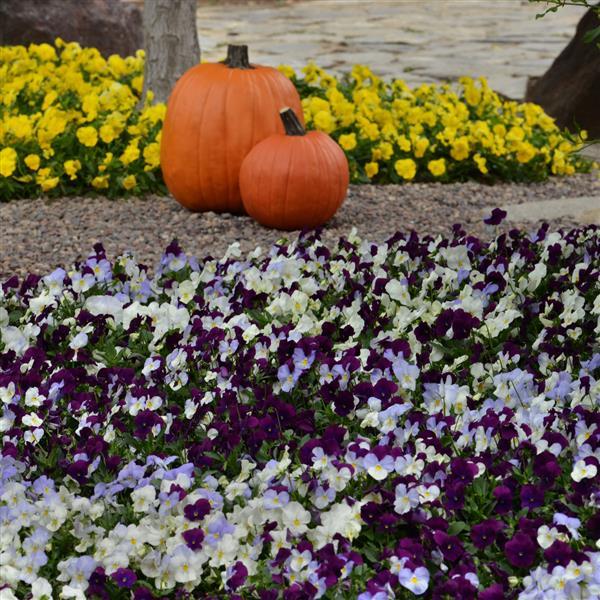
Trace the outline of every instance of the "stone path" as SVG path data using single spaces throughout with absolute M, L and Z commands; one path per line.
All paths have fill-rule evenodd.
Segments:
M 406 0 L 384 1 L 301 0 L 297 2 L 248 3 L 202 2 L 198 10 L 198 27 L 204 60 L 222 60 L 227 43 L 245 43 L 250 45 L 251 61 L 272 65 L 289 64 L 299 69 L 310 60 L 337 73 L 348 71 L 354 63 L 367 64 L 384 77 L 402 77 L 410 84 L 451 80 L 463 75 L 487 76 L 493 88 L 512 98 L 523 98 L 527 76 L 542 74 L 569 40 L 583 12 L 579 7 L 566 7 L 539 20 L 535 18 L 541 7 L 524 0 Z
M 591 224 L 600 226 L 600 195 L 593 196 L 567 197 L 558 199 L 534 201 L 522 204 L 515 204 L 504 206 L 503 209 L 507 211 L 507 220 L 517 222 L 535 222 L 541 219 L 548 220 L 563 218 L 569 218 L 583 225 Z

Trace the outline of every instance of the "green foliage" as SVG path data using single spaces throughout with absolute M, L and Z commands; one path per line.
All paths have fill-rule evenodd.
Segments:
M 533 2 L 538 4 L 542 3 L 546 5 L 544 10 L 536 16 L 537 18 L 541 18 L 545 16 L 550 12 L 554 13 L 566 6 L 575 6 L 594 10 L 600 20 L 600 3 L 595 3 L 589 0 L 529 0 L 529 2 Z M 586 32 L 583 40 L 587 43 L 597 42 L 598 47 L 600 48 L 600 25 Z

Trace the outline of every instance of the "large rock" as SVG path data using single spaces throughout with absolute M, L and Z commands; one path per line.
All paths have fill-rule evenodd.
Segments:
M 594 10 L 589 9 L 579 23 L 574 37 L 543 76 L 531 81 L 526 94 L 526 100 L 541 105 L 548 114 L 556 118 L 558 124 L 574 131 L 579 127 L 588 131 L 591 137 L 600 137 L 600 50 L 596 43 L 585 43 L 582 38 L 589 30 L 600 26 L 600 22 Z
M 83 46 L 92 46 L 98 48 L 105 57 L 111 54 L 130 55 L 143 46 L 142 16 L 139 7 L 121 0 L 0 0 L 0 44 L 52 43 L 57 36 L 67 41 L 77 41 Z

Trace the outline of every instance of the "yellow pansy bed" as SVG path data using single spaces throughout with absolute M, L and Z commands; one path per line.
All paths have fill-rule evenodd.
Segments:
M 114 55 L 105 60 L 95 48 L 82 48 L 76 43 L 67 44 L 58 38 L 55 45 L 6 46 L 0 48 L 0 199 L 89 193 L 94 190 L 110 196 L 165 191 L 160 172 L 160 137 L 165 108 L 163 104 L 149 105 L 138 109 L 143 80 L 144 53 L 140 50 L 135 56 L 124 58 Z
M 553 120 L 537 105 L 506 100 L 489 88 L 485 79 L 461 78 L 457 85 L 439 85 L 425 84 L 412 89 L 399 79 L 386 83 L 372 73 L 367 66 L 356 65 L 349 76 L 338 80 L 313 64 L 309 64 L 303 71 L 304 77 L 299 79 L 288 65 L 279 68 L 296 83 L 303 100 L 304 114 L 308 127 L 322 130 L 333 136 L 344 149 L 349 159 L 353 181 L 382 183 L 410 181 L 434 181 L 447 182 L 474 179 L 486 181 L 541 181 L 552 175 L 569 175 L 590 170 L 592 163 L 572 153 L 581 148 L 587 134 L 583 131 L 575 136 L 557 127 Z
M 483 80 L 462 79 L 458 86 L 423 85 L 412 90 L 401 80 L 385 83 L 364 66 L 356 65 L 348 77 L 337 79 L 310 63 L 300 77 L 287 65 L 279 69 L 293 80 L 301 95 L 308 127 L 328 132 L 341 144 L 349 159 L 353 182 L 452 181 L 471 179 L 529 181 L 590 170 L 590 163 L 572 154 L 583 140 L 558 129 L 550 118 L 536 105 L 504 101 Z M 159 164 L 160 134 L 166 106 L 158 104 L 139 107 L 143 78 L 144 52 L 124 58 L 114 55 L 105 60 L 95 48 L 86 48 L 57 39 L 55 45 L 0 46 L 0 200 L 25 197 L 102 193 L 113 197 L 165 191 Z

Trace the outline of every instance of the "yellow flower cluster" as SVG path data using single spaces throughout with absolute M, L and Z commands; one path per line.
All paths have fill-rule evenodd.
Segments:
M 401 79 L 386 83 L 372 73 L 367 66 L 356 65 L 348 77 L 338 80 L 311 63 L 302 70 L 304 77 L 298 77 L 290 66 L 280 66 L 281 72 L 292 79 L 301 94 L 305 120 L 308 127 L 323 131 L 335 138 L 348 155 L 353 182 L 453 181 L 470 179 L 522 181 L 540 181 L 551 175 L 567 175 L 590 170 L 590 162 L 574 154 L 586 137 L 585 131 L 575 136 L 559 129 L 551 118 L 537 105 L 505 100 L 489 88 L 485 79 L 462 78 L 457 86 L 426 84 L 412 90 Z
M 54 46 L 48 44 L 0 47 L 0 199 L 85 193 L 95 190 L 113 196 L 164 190 L 160 173 L 159 154 L 161 129 L 166 106 L 159 104 L 138 108 L 143 79 L 144 53 L 139 50 L 136 56 L 123 58 L 114 54 L 105 60 L 95 48 L 82 48 L 76 43 L 65 43 L 58 38 Z
M 486 80 L 461 79 L 459 87 L 426 85 L 411 90 L 401 79 L 385 83 L 364 66 L 356 65 L 349 76 L 338 80 L 312 63 L 303 69 L 304 76 L 299 78 L 291 67 L 283 66 L 279 69 L 294 82 L 301 96 L 307 127 L 330 133 L 346 151 L 354 182 L 451 181 L 470 179 L 532 181 L 589 170 L 591 163 L 573 154 L 585 137 L 583 133 L 577 138 L 559 129 L 539 106 L 503 100 L 487 86 Z M 135 56 L 103 58 L 97 50 L 57 39 L 54 46 L 48 44 L 0 47 L 0 200 L 41 195 L 64 195 L 94 192 L 115 196 L 166 191 L 160 172 L 160 140 L 165 104 L 139 106 L 143 79 L 144 53 L 140 49 Z

